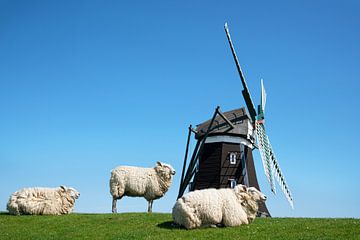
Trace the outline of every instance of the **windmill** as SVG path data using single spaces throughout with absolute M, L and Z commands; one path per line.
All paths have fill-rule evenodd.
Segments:
M 293 209 L 293 199 L 290 191 L 275 155 L 265 130 L 265 117 L 266 93 L 262 79 L 261 82 L 261 97 L 257 112 L 256 111 L 235 51 L 232 42 L 227 24 L 225 23 L 225 30 L 232 53 L 243 87 L 242 93 L 246 106 L 247 112 L 244 107 L 223 113 L 219 107 L 216 108 L 212 118 L 200 124 L 195 128 L 189 125 L 187 141 L 178 198 L 182 197 L 187 187 L 191 191 L 198 189 L 232 187 L 239 183 L 249 186 L 253 186 L 259 189 L 252 153 L 253 149 L 259 149 L 260 154 L 264 171 L 272 192 L 276 194 L 275 178 Z M 187 165 L 190 140 L 193 132 L 197 141 L 190 160 Z M 270 216 L 269 212 L 265 204 L 259 206 L 259 216 Z

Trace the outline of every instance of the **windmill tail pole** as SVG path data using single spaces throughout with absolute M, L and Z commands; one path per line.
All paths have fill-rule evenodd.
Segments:
M 186 148 L 184 160 L 182 172 L 180 184 L 180 190 L 182 185 L 183 185 L 184 177 L 185 170 L 187 161 L 189 146 L 190 140 L 192 129 L 192 125 L 190 125 L 188 129 L 188 134 Z M 179 196 L 181 192 L 180 191 L 179 189 Z
M 251 118 L 254 123 L 256 119 L 256 112 L 255 107 L 251 98 L 250 93 L 248 89 L 246 81 L 242 71 L 232 42 L 229 31 L 227 23 L 225 23 L 224 27 L 227 37 L 232 53 L 238 72 L 243 86 L 243 90 L 242 93 L 245 101 Z

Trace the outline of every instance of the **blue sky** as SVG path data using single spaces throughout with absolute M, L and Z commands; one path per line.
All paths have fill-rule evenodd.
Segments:
M 356 1 L 176 1 L 8 1 L 0 1 L 0 211 L 5 211 L 8 198 L 12 192 L 22 187 L 37 186 L 57 187 L 61 184 L 76 187 L 82 194 L 75 207 L 76 212 L 111 212 L 111 202 L 108 184 L 111 169 L 119 165 L 153 166 L 157 160 L 169 163 L 177 170 L 173 185 L 165 197 L 154 202 L 154 211 L 169 213 L 176 199 L 183 159 L 188 125 L 201 123 L 209 118 L 218 104 L 224 112 L 242 106 L 241 86 L 223 28 L 224 22 L 228 21 L 234 44 L 254 101 L 258 104 L 262 77 L 267 91 L 266 127 L 278 159 L 295 199 L 295 211 L 290 208 L 281 192 L 275 196 L 271 194 L 263 173 L 259 152 L 254 153 L 261 189 L 269 196 L 268 207 L 273 216 L 316 217 L 360 217 L 359 157 L 357 153 L 360 128 L 356 121 L 359 117 L 360 89 L 359 77 L 360 37 L 360 3 Z M 146 211 L 146 200 L 138 198 L 125 198 L 118 203 L 120 212 Z

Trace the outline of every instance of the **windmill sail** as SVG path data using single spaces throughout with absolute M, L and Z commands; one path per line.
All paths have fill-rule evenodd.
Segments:
M 256 116 L 256 112 L 255 107 L 251 98 L 251 96 L 247 86 L 246 81 L 239 62 L 234 48 L 232 42 L 230 34 L 227 23 L 226 22 L 224 27 L 228 40 L 236 66 L 242 83 L 243 87 L 242 93 L 248 110 L 252 121 L 255 122 Z
M 270 185 L 272 193 L 276 193 L 276 190 L 274 181 L 273 168 L 273 164 L 271 160 L 272 159 L 271 155 L 272 151 L 270 144 L 270 142 L 265 132 L 265 130 L 264 125 L 257 121 L 256 124 L 255 128 L 257 137 L 258 145 L 260 152 L 261 157 L 263 166 L 264 168 L 265 175 Z
M 261 79 L 261 104 L 260 102 L 262 111 L 264 114 L 266 102 L 266 94 L 263 82 L 263 79 Z
M 271 189 L 275 194 L 276 192 L 274 181 L 275 176 L 278 183 L 292 208 L 294 208 L 293 203 L 293 199 L 291 193 L 287 184 L 284 176 L 281 170 L 273 150 L 270 143 L 268 136 L 266 134 L 264 124 L 260 121 L 256 121 L 256 133 L 258 140 L 258 144 L 262 161 L 263 163 L 265 174 L 270 184 Z

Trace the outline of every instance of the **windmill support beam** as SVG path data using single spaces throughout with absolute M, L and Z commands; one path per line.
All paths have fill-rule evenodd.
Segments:
M 199 133 L 193 128 L 192 129 L 192 125 L 190 125 L 190 131 L 194 133 L 195 134 Z
M 220 107 L 218 106 L 215 111 L 212 118 L 207 130 L 203 138 L 203 139 L 198 141 L 193 153 L 191 161 L 189 162 L 189 166 L 187 171 L 185 177 L 181 183 L 180 186 L 178 197 L 179 199 L 184 194 L 185 190 L 191 179 L 194 174 L 194 171 L 193 171 L 198 158 L 203 149 L 204 144 L 207 137 L 210 132 L 211 132 L 212 126 L 217 115 L 219 113 Z M 200 143 L 201 141 L 201 145 Z
M 183 181 L 181 181 L 179 189 L 178 197 L 176 198 L 180 198 L 183 194 L 185 190 L 187 185 L 189 184 L 190 180 L 188 177 L 189 170 L 190 171 L 192 171 L 194 164 L 195 166 L 196 159 L 195 157 L 200 145 L 200 141 L 198 141 L 196 145 L 191 159 L 189 163 L 188 169 L 186 173 L 185 178 L 183 178 Z
M 231 122 L 231 121 L 226 118 L 224 114 L 220 111 L 221 110 L 217 108 L 217 110 L 216 110 L 220 117 L 230 126 L 230 130 L 235 128 L 235 127 Z
M 193 130 L 192 127 L 191 123 L 188 129 L 188 134 L 186 148 L 184 159 L 183 168 L 182 170 L 181 181 L 180 183 L 182 183 L 184 178 L 184 176 L 187 160 L 189 147 L 191 134 Z

